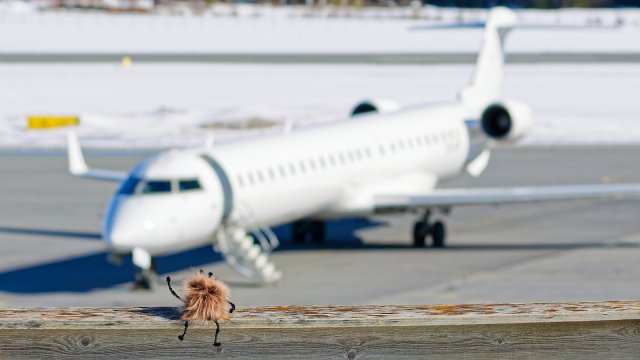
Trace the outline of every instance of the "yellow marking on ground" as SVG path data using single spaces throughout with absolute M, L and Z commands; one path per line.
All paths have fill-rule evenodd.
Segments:
M 27 128 L 31 130 L 45 129 L 58 127 L 71 126 L 75 126 L 79 125 L 80 120 L 78 116 L 66 116 L 44 115 L 39 115 L 35 116 L 27 116 Z

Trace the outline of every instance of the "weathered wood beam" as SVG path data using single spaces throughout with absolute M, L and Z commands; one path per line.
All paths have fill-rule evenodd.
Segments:
M 238 308 L 228 323 L 223 324 L 220 339 L 222 346 L 217 348 L 212 345 L 215 328 L 213 324 L 191 324 L 183 343 L 176 338 L 183 331 L 178 309 L 165 307 L 97 308 L 56 308 L 0 309 L 0 358 L 42 358 L 72 356 L 96 358 L 154 358 L 218 356 L 240 358 L 420 358 L 457 357 L 489 358 L 502 357 L 535 358 L 637 358 L 640 353 L 640 301 L 611 301 L 605 302 L 565 303 L 396 306 L 291 306 Z

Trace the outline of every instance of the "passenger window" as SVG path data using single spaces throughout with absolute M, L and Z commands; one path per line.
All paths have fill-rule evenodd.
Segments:
M 284 178 L 286 176 L 286 172 L 283 166 L 281 165 L 277 168 L 279 168 L 280 175 Z
M 250 183 L 252 186 L 254 183 L 254 178 L 252 173 L 248 173 L 249 184 Z
M 264 182 L 264 179 L 263 174 L 261 170 L 258 170 L 257 175 L 258 179 L 260 182 Z
M 422 144 L 422 140 L 421 137 L 417 136 L 415 140 L 416 141 L 416 145 L 419 146 L 423 145 Z
M 383 145 L 380 145 L 379 147 L 379 151 L 381 155 L 384 155 L 385 154 L 385 150 Z
M 330 155 L 329 156 L 329 161 L 332 166 L 335 166 L 336 164 L 335 156 L 332 154 Z
M 312 159 L 309 160 L 310 167 L 312 171 L 315 171 L 316 168 L 315 161 Z
M 244 181 L 242 176 L 240 175 L 238 175 L 237 178 L 237 180 L 240 186 L 243 187 L 244 187 Z
M 294 175 L 296 174 L 296 170 L 294 164 L 292 163 L 290 163 L 289 166 L 291 174 Z
M 359 160 L 363 159 L 362 158 L 362 151 L 361 153 L 360 149 L 356 149 L 355 152 L 356 158 Z
M 275 177 L 275 176 L 274 172 L 272 168 L 268 168 L 267 172 L 268 172 L 270 178 L 272 181 Z
M 171 180 L 149 180 L 144 183 L 141 193 L 145 194 L 156 193 L 166 193 L 171 192 Z
M 196 179 L 187 179 L 183 180 L 179 180 L 178 184 L 179 190 L 180 191 L 188 191 L 201 190 L 202 188 L 198 180 Z
M 325 161 L 323 157 L 319 157 L 318 160 L 319 163 L 321 168 L 325 168 L 326 164 Z
M 371 158 L 371 152 L 369 148 L 368 147 L 364 149 L 364 150 L 366 157 Z
M 408 137 L 407 143 L 409 148 L 412 148 L 413 146 L 413 139 L 409 138 Z
M 299 166 L 301 170 L 302 173 L 305 173 L 306 171 L 306 167 L 303 161 L 300 161 Z

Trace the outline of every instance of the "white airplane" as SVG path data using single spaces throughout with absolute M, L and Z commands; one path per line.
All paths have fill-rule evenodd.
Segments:
M 322 241 L 325 233 L 323 220 L 384 212 L 418 210 L 422 212 L 412 228 L 414 246 L 424 247 L 430 237 L 432 247 L 443 247 L 446 243 L 444 222 L 431 220 L 432 211 L 449 211 L 452 206 L 640 195 L 640 184 L 607 184 L 510 188 L 436 189 L 437 183 L 460 176 L 464 171 L 478 177 L 488 164 L 491 146 L 496 143 L 513 141 L 523 136 L 532 124 L 531 110 L 523 103 L 501 98 L 504 56 L 503 49 L 506 34 L 516 23 L 516 15 L 505 7 L 491 10 L 484 32 L 483 42 L 471 82 L 460 94 L 456 102 L 401 108 L 389 100 L 365 101 L 354 107 L 351 119 L 269 136 L 196 149 L 165 151 L 140 163 L 128 173 L 90 169 L 86 164 L 76 136 L 70 132 L 68 142 L 69 168 L 72 175 L 123 182 L 108 204 L 102 235 L 110 253 L 116 255 L 131 254 L 138 271 L 137 279 L 142 284 L 148 284 L 153 274 L 153 257 L 185 250 L 211 243 L 238 272 L 261 282 L 276 282 L 282 274 L 269 259 L 269 251 L 279 243 L 269 227 L 293 221 L 293 239 Z

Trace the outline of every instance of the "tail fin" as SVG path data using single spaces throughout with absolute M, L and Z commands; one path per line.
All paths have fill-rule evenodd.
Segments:
M 490 101 L 499 98 L 501 94 L 503 73 L 504 57 L 504 43 L 507 35 L 512 28 L 517 22 L 517 15 L 512 11 L 504 7 L 495 7 L 490 13 L 485 28 L 483 36 L 483 40 L 472 79 L 468 87 L 462 91 L 461 96 L 464 100 L 483 101 Z

